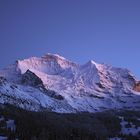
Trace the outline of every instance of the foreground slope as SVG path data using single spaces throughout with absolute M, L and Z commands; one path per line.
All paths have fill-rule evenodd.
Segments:
M 139 83 L 135 77 L 131 74 L 129 70 L 125 69 L 117 68 L 107 65 L 103 64 L 98 64 L 92 60 L 83 65 L 80 65 L 70 61 L 58 55 L 51 54 L 47 54 L 41 58 L 33 57 L 28 59 L 16 61 L 14 64 L 0 71 L 0 103 L 4 104 L 9 103 L 15 105 L 24 109 L 35 111 L 43 110 L 47 110 L 64 113 L 79 112 L 84 111 L 93 112 L 106 110 L 113 109 L 130 109 L 139 110 L 140 106 L 140 100 Z
M 6 106 L 0 106 L 0 138 L 7 140 L 13 140 L 17 139 L 24 140 L 60 140 L 119 140 L 139 140 L 140 136 L 140 111 L 111 111 L 113 110 L 93 113 L 82 112 L 78 113 L 64 113 L 46 112 L 48 111 L 42 112 L 36 112 L 28 111 L 8 105 Z

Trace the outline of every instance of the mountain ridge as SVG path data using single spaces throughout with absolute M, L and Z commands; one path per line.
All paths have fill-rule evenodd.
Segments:
M 81 112 L 85 111 L 92 112 L 105 110 L 112 109 L 139 109 L 140 105 L 140 98 L 139 87 L 138 80 L 133 76 L 129 70 L 120 68 L 116 68 L 109 65 L 101 64 L 96 63 L 95 61 L 91 60 L 84 64 L 80 65 L 70 61 L 63 57 L 56 54 L 51 54 L 49 53 L 41 57 L 33 57 L 26 59 L 17 61 L 12 65 L 7 68 L 0 71 L 1 82 L 0 87 L 0 94 L 2 95 L 0 99 L 0 103 L 8 103 L 9 99 L 11 104 L 15 104 L 20 107 L 25 109 L 38 111 L 42 109 L 50 110 L 56 112 Z M 7 79 L 4 85 L 2 79 Z M 13 87 L 11 88 L 12 85 L 15 85 L 13 90 Z M 19 99 L 22 101 L 19 103 Z

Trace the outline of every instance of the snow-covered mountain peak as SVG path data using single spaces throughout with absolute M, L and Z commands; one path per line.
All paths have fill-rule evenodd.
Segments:
M 140 84 L 130 72 L 126 69 L 118 68 L 114 67 L 104 64 L 99 64 L 92 60 L 89 61 L 85 64 L 79 65 L 64 58 L 56 54 L 47 54 L 42 57 L 32 57 L 27 59 L 21 60 L 16 61 L 16 63 L 0 71 L 0 77 L 3 77 L 0 81 L 0 93 L 2 93 L 2 100 L 0 100 L 0 103 L 7 102 L 13 103 L 20 104 L 24 109 L 26 104 L 29 107 L 34 108 L 34 106 L 28 104 L 29 102 L 37 107 L 51 108 L 51 110 L 58 112 L 74 112 L 75 110 L 80 111 L 87 111 L 94 112 L 95 110 L 112 109 L 116 107 L 120 108 L 133 106 L 133 108 L 140 108 L 140 98 L 139 94 L 140 88 Z M 3 79 L 7 79 L 4 83 Z M 23 102 L 25 103 L 23 106 Z M 27 102 L 24 101 L 27 100 Z
M 32 71 L 37 71 L 47 74 L 51 75 L 55 75 L 60 73 L 65 70 L 69 68 L 75 67 L 78 65 L 60 56 L 55 54 L 56 55 L 51 54 L 47 54 L 41 57 L 33 57 L 26 59 L 22 60 L 18 60 L 17 62 L 17 66 L 18 68 L 21 72 L 21 74 L 24 74 L 28 69 Z
M 97 69 L 97 71 L 101 71 L 103 68 L 104 67 L 106 66 L 101 64 L 100 64 L 92 60 L 89 60 L 84 66 L 84 67 L 88 67 L 92 69 L 93 68 Z
M 65 60 L 67 59 L 57 54 L 54 54 L 48 53 L 43 56 L 42 57 L 42 58 L 49 59 L 54 59 L 61 60 Z
M 57 54 L 54 54 L 48 53 L 43 56 L 41 58 L 46 61 L 54 62 L 58 63 L 61 67 L 65 68 L 74 67 L 78 65 L 78 64 L 75 63 Z
M 88 61 L 88 62 L 82 65 L 81 66 L 81 67 L 86 68 L 91 68 L 91 69 L 95 67 L 96 69 L 97 63 L 95 61 L 91 60 Z
M 85 64 L 81 66 L 82 69 L 81 70 L 85 72 L 85 74 L 86 72 L 88 76 L 90 73 L 91 77 L 94 75 L 96 75 L 97 76 L 98 74 L 98 78 L 100 73 L 101 73 L 105 74 L 107 70 L 107 66 L 105 65 L 100 64 L 95 62 L 96 61 L 91 60 L 89 61 Z
M 88 64 L 89 62 L 89 64 L 98 65 L 94 60 L 89 60 Z

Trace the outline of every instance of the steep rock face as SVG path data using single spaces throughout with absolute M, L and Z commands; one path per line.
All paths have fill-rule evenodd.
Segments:
M 134 86 L 134 90 L 138 92 L 140 92 L 140 81 L 138 82 L 136 82 Z
M 46 89 L 41 79 L 42 78 L 40 78 L 34 73 L 29 70 L 27 70 L 22 76 L 21 82 L 26 85 L 32 86 L 39 89 L 41 91 L 47 95 L 51 97 L 59 100 L 63 100 L 64 99 L 63 96 L 60 95 L 54 91 L 52 91 L 48 89 Z
M 58 55 L 51 54 L 47 54 L 40 58 L 34 57 L 27 59 L 23 60 L 19 60 L 13 65 L 7 68 L 0 71 L 0 76 L 7 79 L 7 82 L 4 83 L 3 79 L 0 80 L 0 93 L 2 94 L 0 99 L 0 103 L 4 103 L 9 101 L 11 104 L 15 104 L 23 108 L 30 108 L 31 110 L 38 110 L 43 107 L 52 111 L 61 112 L 89 111 L 90 112 L 100 111 L 108 109 L 140 109 L 140 104 L 139 83 L 136 84 L 136 78 L 126 69 L 118 68 L 103 64 L 99 64 L 93 61 L 92 60 L 82 65 L 77 64 L 70 61 Z M 36 108 L 34 109 L 33 104 Z
M 40 87 L 44 88 L 44 86 L 42 80 L 35 74 L 29 70 L 27 70 L 22 76 L 21 82 L 24 84 L 25 84 L 35 87 Z

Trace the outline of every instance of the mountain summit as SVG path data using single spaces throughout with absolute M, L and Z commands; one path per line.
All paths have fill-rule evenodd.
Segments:
M 20 107 L 24 109 L 35 111 L 46 110 L 63 113 L 77 112 L 81 112 L 85 111 L 92 112 L 107 110 L 112 109 L 132 109 L 139 110 L 140 106 L 140 82 L 126 69 L 118 68 L 103 64 L 99 64 L 93 61 L 92 60 L 82 65 L 77 64 L 68 60 L 61 56 L 54 54 L 47 54 L 40 58 L 36 57 L 32 57 L 27 59 L 17 61 L 12 65 L 4 69 L 0 70 L 0 104 L 11 104 Z

